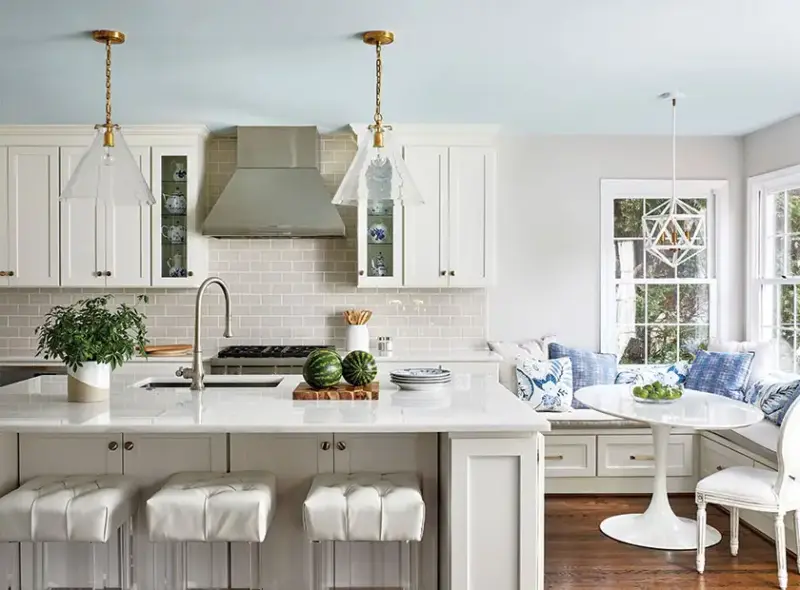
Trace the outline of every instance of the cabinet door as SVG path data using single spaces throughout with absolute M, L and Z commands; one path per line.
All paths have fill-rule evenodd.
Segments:
M 156 492 L 170 475 L 183 471 L 226 471 L 226 438 L 224 434 L 195 435 L 163 434 L 124 435 L 123 473 L 137 478 L 142 483 L 141 502 L 137 516 L 134 560 L 135 578 L 144 582 L 144 587 L 149 588 L 153 577 L 155 552 L 158 578 L 163 580 L 165 569 L 168 565 L 164 543 L 154 547 L 148 540 L 144 502 Z M 227 578 L 227 552 L 225 544 L 190 543 L 189 548 L 189 574 L 192 587 L 225 587 Z
M 62 286 L 87 287 L 105 287 L 105 276 L 96 274 L 105 270 L 105 237 L 106 227 L 104 206 L 93 199 L 72 199 L 60 203 L 60 270 Z M 60 151 L 61 167 L 60 190 L 63 190 L 86 150 L 82 147 L 62 147 Z
M 55 286 L 59 284 L 58 204 L 59 188 L 58 178 L 59 154 L 57 147 L 12 147 L 8 148 L 8 267 L 0 269 L 9 272 L 9 285 L 22 287 Z
M 8 148 L 4 147 L 0 147 L 0 228 L 9 228 L 8 205 L 8 194 L 9 189 L 8 176 Z M 10 268 L 9 261 L 9 238 L 8 231 L 4 232 L 0 232 L 0 269 L 6 269 Z M 7 275 L 0 277 L 0 286 L 7 286 L 9 282 Z
M 24 482 L 38 476 L 47 475 L 65 475 L 122 474 L 122 436 L 117 434 L 67 435 L 33 434 L 20 434 L 19 439 L 19 457 L 20 481 Z M 47 587 L 64 588 L 87 587 L 91 578 L 92 554 L 87 543 L 48 543 L 46 551 L 47 559 Z M 108 573 L 108 587 L 118 587 L 117 571 L 118 545 L 116 537 L 105 546 L 99 545 L 95 566 L 96 575 L 101 579 L 104 572 Z M 21 543 L 21 576 L 23 588 L 32 588 L 33 559 L 31 543 Z
M 492 277 L 494 241 L 494 205 L 495 153 L 493 148 L 481 146 L 468 147 L 449 147 L 449 285 L 457 287 L 481 287 L 491 283 Z
M 311 544 L 306 540 L 302 522 L 302 506 L 313 478 L 317 473 L 332 472 L 334 451 L 332 434 L 310 434 L 306 435 L 290 434 L 263 434 L 243 435 L 230 434 L 230 470 L 269 470 L 276 476 L 278 489 L 277 511 L 262 547 L 262 583 L 265 588 L 307 588 L 311 585 L 309 564 Z M 247 545 L 235 544 L 231 548 L 232 588 L 247 588 L 249 567 Z M 329 582 L 324 587 L 333 587 Z
M 357 216 L 358 287 L 397 287 L 403 285 L 403 224 L 402 207 L 387 201 L 375 203 L 359 203 Z
M 437 588 L 438 543 L 437 534 L 438 510 L 438 475 L 437 434 L 336 434 L 334 438 L 334 471 L 343 473 L 366 472 L 382 473 L 404 471 L 416 472 L 421 477 L 423 496 L 426 506 L 426 521 L 420 553 L 420 588 Z M 404 543 L 383 542 L 379 543 L 334 543 L 334 587 L 369 587 L 380 588 L 401 586 L 401 565 L 407 563 L 409 546 Z
M 111 204 L 105 207 L 105 221 L 106 231 L 104 268 L 106 285 L 118 287 L 150 285 L 151 207 L 146 205 L 121 205 Z M 150 148 L 132 147 L 131 151 L 146 179 L 150 180 Z
M 152 208 L 152 285 L 158 286 L 189 287 L 199 285 L 208 273 L 207 240 L 201 233 L 201 218 L 199 194 L 202 162 L 198 150 L 185 147 L 153 147 L 152 152 L 152 180 L 153 194 L 157 202 Z
M 448 169 L 448 151 L 446 147 L 436 146 L 404 146 L 404 157 L 414 181 L 424 200 L 423 204 L 410 206 L 403 209 L 404 221 L 404 285 L 416 287 L 443 287 L 448 285 L 448 262 L 446 258 L 447 243 Z

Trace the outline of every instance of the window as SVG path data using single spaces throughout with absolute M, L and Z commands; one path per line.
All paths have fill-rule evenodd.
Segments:
M 716 330 L 716 290 L 714 249 L 715 207 L 728 186 L 726 181 L 679 181 L 677 187 L 680 197 L 707 215 L 708 240 L 709 248 L 675 269 L 645 251 L 641 221 L 642 216 L 665 202 L 671 195 L 671 182 L 658 180 L 602 180 L 601 185 L 602 207 L 601 252 L 602 298 L 601 335 L 603 352 L 616 352 L 622 365 L 664 364 L 690 359 L 698 347 L 708 342 Z
M 780 369 L 797 372 L 800 364 L 800 323 L 798 302 L 800 279 L 800 166 L 787 169 L 751 178 L 749 184 L 749 220 L 750 226 L 748 244 L 749 259 L 748 272 L 748 339 L 758 340 L 777 339 Z

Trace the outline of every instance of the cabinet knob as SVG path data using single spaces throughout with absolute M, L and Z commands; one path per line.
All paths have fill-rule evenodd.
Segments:
M 447 272 L 448 271 L 442 270 L 440 272 L 440 276 L 446 276 Z
M 103 276 L 103 275 L 102 271 L 97 271 L 93 273 L 94 276 L 99 277 Z
M 331 444 L 329 441 L 323 441 L 320 446 L 321 450 L 326 451 L 330 450 Z
M 0 276 L 7 276 L 8 273 L 5 271 L 0 271 Z
M 132 441 L 126 441 L 124 444 L 124 448 L 126 451 L 130 451 L 133 450 L 135 445 L 134 444 Z
M 192 277 L 194 273 L 192 272 L 194 271 L 188 271 L 187 274 L 189 277 Z
M 359 276 L 363 276 L 365 274 L 364 270 L 359 270 L 358 272 Z
M 454 270 L 451 270 L 449 274 L 451 275 L 449 276 L 455 276 L 455 274 L 456 274 Z
M 12 271 L 8 271 L 8 276 L 12 277 L 16 274 L 15 273 L 12 269 Z
M 104 271 L 106 272 L 104 273 L 106 277 L 108 277 L 112 276 L 112 272 L 107 270 L 108 271 Z
M 339 441 L 336 445 L 338 450 L 343 451 L 347 448 L 346 443 L 343 441 Z
M 115 451 L 119 448 L 119 444 L 115 441 L 113 441 L 108 443 L 108 449 L 111 451 Z

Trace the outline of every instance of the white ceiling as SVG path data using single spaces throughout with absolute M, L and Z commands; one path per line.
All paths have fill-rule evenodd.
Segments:
M 103 118 L 103 49 L 86 35 L 93 28 L 118 28 L 128 33 L 128 42 L 114 52 L 114 116 L 118 123 L 205 123 L 213 128 L 258 124 L 315 124 L 326 130 L 370 118 L 374 98 L 374 53 L 356 35 L 366 29 L 387 28 L 396 31 L 397 43 L 385 49 L 384 114 L 387 122 L 426 123 L 495 123 L 537 133 L 669 133 L 669 107 L 654 97 L 661 92 L 678 88 L 688 96 L 678 111 L 681 134 L 741 134 L 800 112 L 800 0 L 103 0 L 3 0 L 0 15 L 0 124 L 96 123 Z

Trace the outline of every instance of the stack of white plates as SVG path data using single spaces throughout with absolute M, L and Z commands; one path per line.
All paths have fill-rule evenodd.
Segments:
M 451 382 L 451 373 L 448 369 L 434 368 L 410 368 L 397 370 L 390 372 L 390 380 L 401 389 L 416 391 L 429 391 L 439 389 Z

